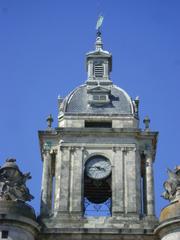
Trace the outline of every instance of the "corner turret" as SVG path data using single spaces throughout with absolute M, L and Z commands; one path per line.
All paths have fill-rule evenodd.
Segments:
M 20 170 L 17 164 L 15 159 L 10 158 L 6 160 L 5 164 L 0 168 L 0 239 L 22 240 L 26 239 L 27 240 L 35 240 L 38 233 L 38 225 L 36 221 L 36 216 L 34 210 L 30 205 L 26 204 L 26 201 L 30 201 L 34 198 L 30 193 L 26 185 L 26 181 L 31 178 L 30 173 L 23 174 Z
M 177 166 L 174 171 L 168 169 L 168 173 L 169 179 L 166 181 L 164 183 L 165 192 L 162 195 L 163 198 L 170 201 L 170 204 L 163 208 L 160 215 L 160 222 L 159 226 L 155 229 L 155 233 L 156 233 L 160 236 L 161 240 L 179 240 L 180 238 L 180 166 Z

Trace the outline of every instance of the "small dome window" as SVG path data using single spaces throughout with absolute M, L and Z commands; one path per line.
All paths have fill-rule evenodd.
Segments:
M 94 95 L 93 98 L 93 100 L 98 101 L 106 101 L 107 99 L 107 95 Z
M 90 105 L 91 103 L 92 107 L 93 105 L 97 106 L 101 106 L 109 103 L 110 101 L 109 96 L 108 94 L 104 94 L 102 93 L 98 94 L 93 93 L 88 95 L 89 99 L 88 101 Z

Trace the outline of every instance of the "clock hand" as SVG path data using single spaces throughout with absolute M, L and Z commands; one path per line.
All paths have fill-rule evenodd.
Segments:
M 101 167 L 102 166 L 97 166 L 97 169 L 100 170 L 106 171 L 105 168 Z
M 97 169 L 97 167 L 93 166 L 93 167 L 88 168 L 90 169 Z
M 88 171 L 97 171 L 97 167 L 92 167 L 88 169 L 90 170 Z
M 101 170 L 101 167 L 99 166 L 93 166 L 89 168 L 92 169 L 96 169 Z
M 93 166 L 89 169 L 90 171 L 93 170 L 94 171 L 99 170 L 102 171 L 100 170 L 105 171 L 106 171 L 105 168 L 104 168 L 100 166 Z
M 96 166 L 97 169 L 100 170 L 101 170 L 101 167 L 100 166 Z

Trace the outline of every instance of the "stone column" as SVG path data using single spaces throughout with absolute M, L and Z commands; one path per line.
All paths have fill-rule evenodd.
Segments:
M 142 199 L 142 211 L 143 215 L 147 215 L 147 201 L 146 194 L 147 196 L 146 191 L 146 177 L 145 170 L 146 172 L 145 166 L 144 166 L 142 174 L 142 186 L 141 184 L 142 189 L 141 191 L 142 197 L 141 195 Z
M 72 214 L 82 214 L 82 203 L 83 201 L 82 196 L 83 176 L 83 162 L 82 164 L 83 156 L 83 148 L 72 148 L 71 151 L 71 174 L 70 179 L 71 177 L 70 192 L 70 210 Z
M 145 158 L 146 164 L 145 162 L 146 166 L 145 176 L 146 178 L 146 201 L 147 205 L 146 208 L 147 212 L 147 216 L 153 216 L 155 215 L 154 202 L 154 182 L 153 169 L 153 165 L 152 154 L 151 152 L 147 152 L 146 154 L 145 152 L 146 160 Z
M 112 178 L 112 216 L 115 216 L 124 213 L 124 160 L 122 148 L 113 148 L 114 153 L 113 155 L 113 159 Z
M 52 157 L 50 151 L 51 150 L 44 150 L 43 153 L 43 169 L 42 180 L 41 197 L 41 215 L 43 216 L 47 216 L 51 213 L 52 207 Z

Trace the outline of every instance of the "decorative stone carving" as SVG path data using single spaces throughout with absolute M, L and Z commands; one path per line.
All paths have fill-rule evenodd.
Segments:
M 167 181 L 165 181 L 163 185 L 165 189 L 165 191 L 162 195 L 163 198 L 168 200 L 172 202 L 173 201 L 180 199 L 180 166 L 177 166 L 174 171 L 173 171 L 169 169 L 167 170 L 169 178 Z
M 139 112 L 139 96 L 137 96 L 133 102 L 134 106 L 134 110 L 137 116 L 138 116 Z
M 52 128 L 52 124 L 54 120 L 53 119 L 52 115 L 51 114 L 47 117 L 46 122 L 47 120 L 48 129 L 51 130 Z
M 43 145 L 43 151 L 50 151 L 52 147 L 52 142 L 50 141 L 45 141 L 45 143 Z
M 150 130 L 149 124 L 150 126 L 150 120 L 148 116 L 146 116 L 144 120 L 143 121 L 144 125 L 145 123 L 145 130 L 143 131 L 149 132 Z
M 7 159 L 5 164 L 1 167 L 3 168 L 0 167 L 0 201 L 3 200 L 8 200 L 17 201 L 19 200 L 24 202 L 27 201 L 31 201 L 34 197 L 30 194 L 29 190 L 26 186 L 26 181 L 29 179 L 31 179 L 30 173 L 27 173 L 23 174 L 19 169 L 19 168 L 15 162 L 17 160 L 9 158 L 11 159 Z

